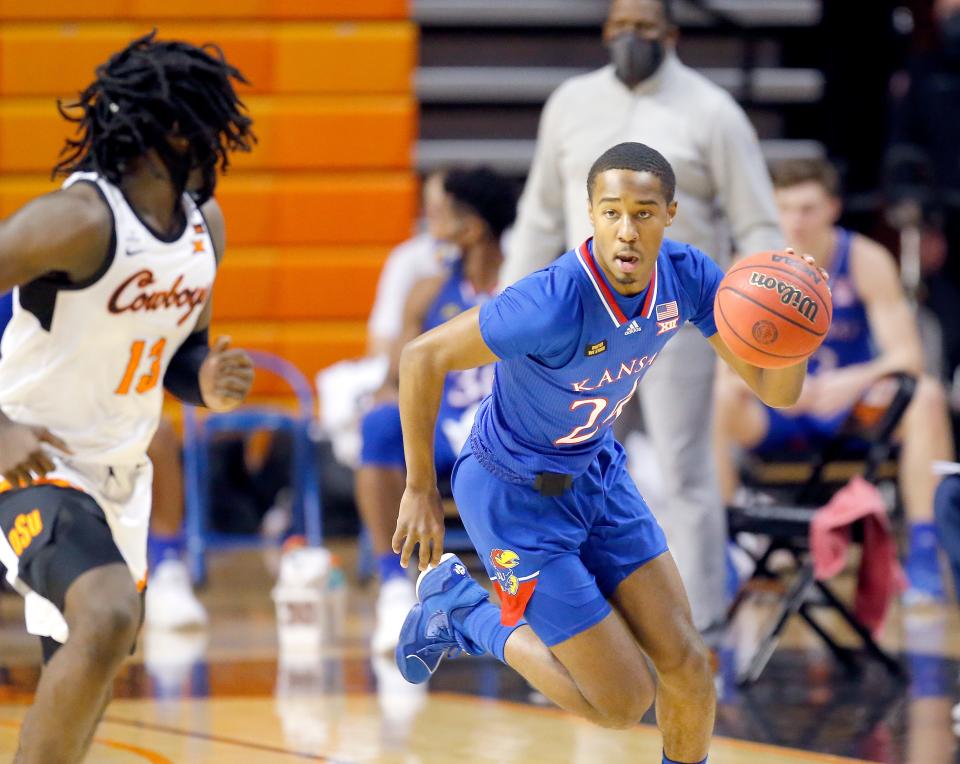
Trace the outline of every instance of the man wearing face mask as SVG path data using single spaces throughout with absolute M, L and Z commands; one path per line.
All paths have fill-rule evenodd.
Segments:
M 727 93 L 679 61 L 675 51 L 677 36 L 670 0 L 613 0 L 602 35 L 612 64 L 564 83 L 549 98 L 541 118 L 536 154 L 518 210 L 518 219 L 501 280 L 507 285 L 549 263 L 556 255 L 591 236 L 583 183 L 593 159 L 614 144 L 626 141 L 642 142 L 659 150 L 675 168 L 679 209 L 670 237 L 724 258 L 732 249 L 746 253 L 783 247 L 771 186 L 755 133 L 744 112 Z M 725 519 L 712 464 L 709 429 L 714 360 L 691 326 L 685 327 L 662 354 L 640 393 L 646 427 L 657 453 L 666 491 L 662 505 L 652 507 L 666 533 L 693 606 L 695 624 L 703 631 L 724 616 Z
M 939 47 L 913 60 L 906 73 L 896 76 L 892 83 L 894 106 L 887 163 L 891 185 L 889 196 L 894 204 L 894 216 L 911 221 L 911 209 L 923 210 L 926 221 L 944 234 L 946 253 L 942 263 L 924 262 L 926 301 L 942 324 L 947 375 L 960 367 L 960 312 L 956 307 L 960 297 L 960 160 L 956 149 L 960 144 L 960 0 L 937 0 L 934 5 L 934 16 L 939 28 Z
M 515 217 L 516 198 L 512 183 L 486 168 L 451 171 L 442 178 L 442 194 L 434 211 L 433 230 L 439 241 L 456 247 L 462 254 L 443 274 L 421 279 L 414 284 L 405 303 L 401 330 L 392 345 L 386 387 L 385 402 L 368 412 L 361 422 L 362 446 L 355 482 L 357 504 L 377 558 L 381 586 L 376 609 L 376 626 L 372 639 L 372 650 L 377 655 L 394 650 L 404 619 L 416 600 L 414 586 L 390 545 L 405 484 L 405 465 L 399 408 L 396 399 L 399 357 L 404 345 L 422 333 L 487 300 L 495 290 L 503 258 L 500 239 Z M 435 437 L 436 473 L 447 478 L 470 431 L 478 404 L 492 389 L 493 365 L 480 368 L 455 371 L 447 375 Z

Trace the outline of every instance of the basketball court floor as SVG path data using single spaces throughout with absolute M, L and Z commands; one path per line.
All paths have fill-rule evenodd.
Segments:
M 352 581 L 352 547 L 338 547 L 348 581 L 318 605 L 286 608 L 281 629 L 270 593 L 274 560 L 260 551 L 223 552 L 212 559 L 210 582 L 202 597 L 211 613 L 207 631 L 176 635 L 144 633 L 137 652 L 116 682 L 115 693 L 88 760 L 97 764 L 219 762 L 295 762 L 430 764 L 436 763 L 557 764 L 660 763 L 660 736 L 651 721 L 626 732 L 598 729 L 549 706 L 516 675 L 493 660 L 469 658 L 446 662 L 428 688 L 406 685 L 388 658 L 371 657 L 367 646 L 372 627 L 373 594 Z M 954 608 L 927 606 L 894 610 L 881 643 L 901 655 L 911 678 L 900 683 L 870 664 L 857 677 L 846 674 L 802 624 L 793 624 L 758 683 L 745 692 L 732 685 L 732 672 L 768 613 L 761 605 L 749 608 L 720 651 L 718 731 L 710 756 L 711 764 L 813 764 L 819 762 L 883 762 L 913 764 L 947 764 L 958 760 L 950 715 L 958 688 L 960 617 Z M 39 672 L 39 648 L 22 630 L 20 598 L 3 594 L 0 605 L 0 760 L 10 760 L 17 732 Z

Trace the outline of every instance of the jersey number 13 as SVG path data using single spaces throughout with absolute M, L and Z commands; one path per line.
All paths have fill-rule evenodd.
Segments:
M 148 371 L 140 376 L 134 388 L 137 393 L 143 394 L 153 389 L 160 380 L 162 359 L 166 338 L 161 338 L 152 345 L 147 355 L 151 362 Z M 115 395 L 127 395 L 140 368 L 147 342 L 143 340 L 138 340 L 131 343 L 130 356 L 123 377 L 115 391 Z

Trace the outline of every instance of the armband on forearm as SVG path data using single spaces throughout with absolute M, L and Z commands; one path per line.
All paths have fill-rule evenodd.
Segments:
M 197 406 L 204 406 L 199 380 L 200 369 L 209 352 L 208 329 L 202 329 L 191 334 L 178 349 L 172 357 L 164 378 L 164 386 L 173 395 L 185 403 Z

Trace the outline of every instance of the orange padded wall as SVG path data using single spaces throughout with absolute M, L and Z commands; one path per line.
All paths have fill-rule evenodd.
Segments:
M 161 37 L 185 39 L 196 44 L 215 42 L 251 82 L 242 91 L 260 140 L 252 155 L 240 155 L 217 189 L 227 222 L 228 248 L 215 289 L 215 331 L 230 332 L 236 344 L 281 353 L 311 376 L 324 365 L 364 352 L 365 320 L 372 304 L 377 274 L 390 247 L 409 235 L 416 205 L 412 153 L 417 131 L 413 78 L 416 61 L 416 30 L 406 0 L 43 0 L 0 0 L 0 216 L 7 216 L 28 199 L 53 187 L 48 174 L 71 127 L 57 115 L 56 98 L 67 101 L 92 79 L 94 67 L 133 38 L 156 27 Z M 283 394 L 279 382 L 264 379 L 257 387 L 264 394 Z

